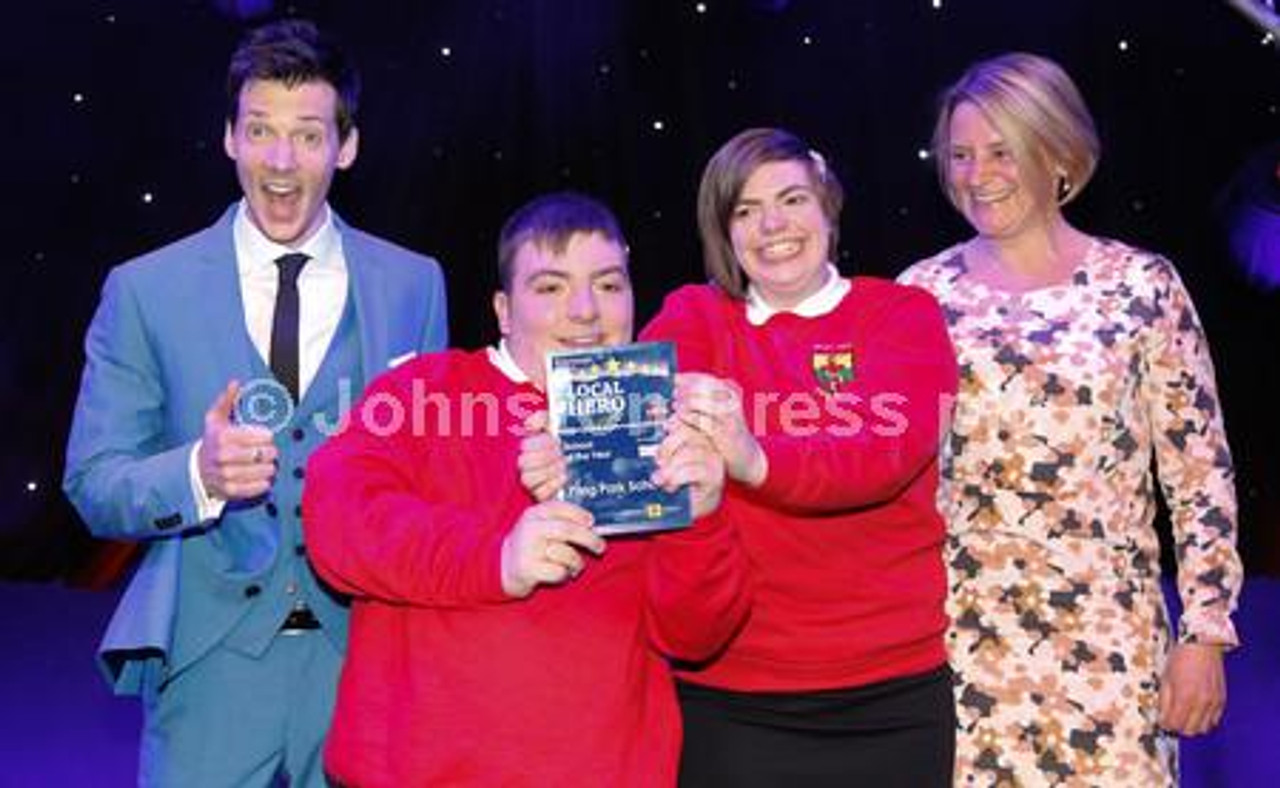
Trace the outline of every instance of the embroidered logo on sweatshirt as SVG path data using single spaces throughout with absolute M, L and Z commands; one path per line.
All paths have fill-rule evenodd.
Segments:
M 811 366 L 818 385 L 824 392 L 835 394 L 854 381 L 855 374 L 854 353 L 851 344 L 830 346 L 814 346 L 811 358 Z

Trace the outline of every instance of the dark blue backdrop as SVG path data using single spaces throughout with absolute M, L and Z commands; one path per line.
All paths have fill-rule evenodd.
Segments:
M 842 268 L 890 276 L 966 232 L 938 192 L 931 163 L 917 156 L 930 135 L 933 95 L 971 60 L 1014 48 L 1056 57 L 1075 75 L 1100 124 L 1105 149 L 1099 175 L 1070 213 L 1080 226 L 1170 254 L 1196 298 L 1214 349 L 1230 437 L 1239 464 L 1242 550 L 1253 573 L 1280 573 L 1280 422 L 1271 410 L 1277 384 L 1280 296 L 1251 284 L 1230 261 L 1214 203 L 1250 154 L 1280 139 L 1280 55 L 1243 16 L 1219 0 L 968 0 L 685 0 L 237 1 L 48 0 L 6 6 L 3 48 L 6 211 L 0 212 L 0 232 L 7 241 L 6 286 L 0 292 L 0 407 L 8 417 L 0 467 L 0 577 L 42 581 L 82 575 L 100 556 L 58 491 L 65 437 L 82 359 L 81 340 L 109 266 L 207 224 L 238 192 L 221 144 L 225 59 L 246 22 L 295 11 L 342 34 L 363 65 L 366 87 L 359 161 L 337 184 L 333 204 L 352 222 L 438 256 L 447 268 L 454 343 L 471 347 L 494 338 L 488 311 L 497 227 L 511 209 L 538 191 L 570 186 L 596 193 L 618 209 L 631 238 L 641 319 L 653 313 L 663 292 L 701 276 L 692 211 L 697 178 L 711 151 L 747 125 L 787 125 L 822 150 L 848 187 Z M 98 628 L 100 620 L 70 615 L 57 626 Z M 76 632 L 79 657 L 97 632 Z M 57 596 L 68 607 L 104 597 Z M 18 723 L 5 692 L 5 725 Z M 4 607 L 5 632 L 16 612 Z

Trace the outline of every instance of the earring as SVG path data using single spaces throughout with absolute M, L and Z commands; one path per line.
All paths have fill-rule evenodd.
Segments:
M 1069 178 L 1064 171 L 1057 174 L 1056 197 L 1059 205 L 1065 203 L 1071 195 L 1073 190 L 1073 186 Z

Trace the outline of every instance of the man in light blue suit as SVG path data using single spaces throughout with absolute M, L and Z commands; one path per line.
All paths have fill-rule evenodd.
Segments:
M 144 557 L 108 628 L 100 651 L 101 663 L 118 694 L 141 694 L 145 712 L 139 783 L 150 786 L 323 786 L 321 756 L 346 640 L 347 605 L 312 574 L 303 541 L 300 504 L 306 458 L 333 429 L 366 382 L 400 359 L 446 346 L 445 293 L 438 263 L 346 226 L 326 204 L 332 176 L 356 160 L 358 75 L 333 42 L 307 22 L 286 20 L 250 32 L 230 61 L 225 149 L 235 165 L 244 196 L 212 226 L 112 270 L 86 339 L 86 363 L 68 449 L 64 489 L 95 535 L 144 543 Z

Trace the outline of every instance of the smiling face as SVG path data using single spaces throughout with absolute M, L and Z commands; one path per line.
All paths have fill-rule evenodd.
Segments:
M 493 303 L 501 333 L 514 360 L 524 373 L 540 388 L 544 387 L 545 358 L 549 351 L 625 343 L 631 341 L 633 326 L 633 296 L 627 268 L 627 255 L 623 247 L 599 233 L 574 233 L 560 253 L 534 240 L 524 242 L 514 254 L 509 292 L 496 292 Z
M 250 219 L 271 240 L 296 249 L 314 233 L 323 219 L 323 208 L 335 169 L 345 169 L 355 161 L 358 137 L 354 128 L 344 140 L 340 140 L 336 118 L 337 95 L 332 86 L 320 80 L 289 86 L 279 81 L 251 80 L 241 90 L 236 120 L 226 126 L 223 145 L 228 156 L 236 162 L 236 172 L 247 202 Z
M 799 160 L 763 162 L 746 180 L 730 215 L 729 234 L 735 256 L 744 273 L 766 303 L 775 308 L 791 308 L 816 292 L 825 284 L 830 253 L 831 227 L 812 182 L 809 168 Z
M 1032 154 L 1019 155 L 1014 147 L 974 104 L 962 101 L 953 112 L 948 126 L 947 183 L 954 203 L 980 237 L 996 240 L 1008 240 L 1045 228 L 1058 212 L 1057 203 L 1050 196 L 1050 181 Z

